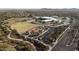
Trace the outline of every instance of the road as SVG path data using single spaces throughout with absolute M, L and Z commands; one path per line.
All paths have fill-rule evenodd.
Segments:
M 43 44 L 45 46 L 49 47 L 48 51 L 51 51 L 52 50 L 52 46 L 50 46 L 50 45 L 43 42 L 39 40 L 35 39 L 32 39 L 38 42 L 39 43 Z
M 38 37 L 42 36 L 46 36 L 50 35 L 51 29 L 52 31 L 54 30 L 49 27 L 48 29 L 38 36 Z M 51 45 L 47 44 L 46 43 L 41 41 L 42 40 L 38 40 L 38 38 L 36 39 L 32 39 L 39 42 L 37 43 L 40 43 L 44 45 L 49 47 L 48 51 L 51 51 L 53 47 Z M 70 24 L 61 24 L 63 25 L 58 25 L 53 27 L 53 28 L 56 27 L 65 26 Z M 70 28 L 68 26 L 68 28 L 66 30 Z M 64 33 L 66 31 L 62 32 Z M 53 33 L 54 33 L 54 32 L 53 31 Z M 61 36 L 61 35 L 60 34 L 60 36 Z M 62 35 L 63 35 L 63 34 L 62 34 Z
M 11 36 L 11 31 L 7 36 L 9 39 L 15 41 L 13 40 L 18 41 L 20 42 L 24 40 L 21 39 L 19 39 L 13 38 Z M 31 45 L 31 46 L 36 52 L 36 47 L 31 43 L 28 41 L 24 41 L 27 43 L 30 45 Z
M 32 39 L 38 42 L 39 43 L 43 44 L 45 46 L 49 47 L 48 51 L 52 50 L 52 47 L 50 45 L 46 44 L 43 42 L 37 39 Z M 21 39 L 17 39 L 13 38 L 9 35 L 11 35 L 11 32 L 10 32 L 7 37 L 11 40 L 22 41 L 24 40 Z M 33 47 L 34 50 L 36 50 L 36 48 L 31 42 L 27 41 L 24 41 L 29 44 Z
M 78 26 L 79 28 L 79 21 L 77 19 L 76 21 L 72 21 L 74 22 L 65 30 L 65 32 L 60 35 L 57 40 L 55 44 L 52 48 L 53 51 L 72 51 L 76 50 L 77 44 L 76 40 L 77 42 L 77 39 L 75 39 L 78 33 L 79 33 L 78 30 L 79 32 Z
M 69 25 L 71 23 L 65 23 L 67 24 L 62 24 L 54 26 L 48 26 L 54 28 L 58 27 L 65 26 Z
M 79 26 L 78 21 L 74 21 L 63 33 L 59 36 L 53 46 L 50 45 L 43 42 L 39 40 L 38 41 L 38 37 L 37 39 L 32 39 L 38 42 L 39 43 L 43 44 L 45 46 L 49 47 L 48 51 L 52 51 L 50 50 L 57 51 L 74 51 L 77 45 L 77 44 L 73 42 L 76 40 L 75 38 L 79 32 L 79 31 L 78 27 L 75 26 Z M 11 32 L 10 32 L 7 37 L 11 40 L 24 41 L 21 39 L 17 39 L 13 38 L 9 35 L 11 35 Z M 38 36 L 43 36 L 47 33 L 49 33 L 50 28 L 49 28 L 40 35 Z M 35 46 L 30 42 L 29 41 L 25 41 L 28 43 L 36 50 Z M 70 24 L 66 24 L 64 25 L 68 25 Z M 57 26 L 55 27 L 59 27 L 59 25 Z M 61 26 L 64 26 L 62 25 L 64 24 L 60 25 Z M 75 27 L 76 27 L 76 28 L 75 29 Z

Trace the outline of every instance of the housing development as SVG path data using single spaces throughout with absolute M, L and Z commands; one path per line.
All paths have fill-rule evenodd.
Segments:
M 9 10 L 0 10 L 0 51 L 78 51 L 79 49 L 79 10 L 77 9 L 11 9 Z

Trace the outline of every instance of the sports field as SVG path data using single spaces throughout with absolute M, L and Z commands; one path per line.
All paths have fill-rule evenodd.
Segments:
M 26 22 L 18 22 L 11 25 L 11 27 L 12 29 L 16 29 L 19 33 L 22 33 L 29 30 L 34 27 L 37 27 L 38 25 Z

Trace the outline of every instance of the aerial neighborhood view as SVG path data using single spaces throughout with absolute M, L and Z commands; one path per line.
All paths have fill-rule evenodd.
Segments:
M 78 51 L 79 49 L 79 9 L 48 9 L 45 8 L 41 9 L 1 9 L 0 12 L 0 51 Z

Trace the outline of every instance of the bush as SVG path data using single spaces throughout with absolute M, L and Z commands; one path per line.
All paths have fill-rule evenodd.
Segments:
M 10 45 L 6 43 L 0 43 L 0 51 L 16 51 L 16 49 Z
M 19 42 L 15 48 L 17 49 L 15 50 L 22 51 L 34 51 L 35 50 L 29 43 L 25 42 L 21 41 L 23 42 Z

